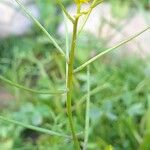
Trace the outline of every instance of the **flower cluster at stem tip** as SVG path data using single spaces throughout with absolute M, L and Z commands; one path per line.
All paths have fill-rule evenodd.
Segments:
M 86 3 L 90 1 L 91 0 L 75 0 L 75 3 L 78 4 Z

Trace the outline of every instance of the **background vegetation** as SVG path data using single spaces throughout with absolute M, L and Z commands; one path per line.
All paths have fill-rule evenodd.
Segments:
M 90 127 L 90 136 L 88 148 L 95 150 L 111 150 L 112 148 L 115 150 L 134 150 L 138 149 L 143 150 L 150 150 L 150 121 L 149 117 L 150 113 L 150 64 L 136 58 L 125 58 L 120 61 L 115 59 L 109 54 L 91 65 L 91 90 Z M 2 74 L 9 79 L 26 86 L 35 89 L 49 89 L 53 90 L 63 88 L 65 87 L 65 64 L 61 56 L 57 54 L 57 53 L 47 39 L 35 25 L 30 33 L 22 37 L 10 37 L 6 39 L 0 40 L 0 74 Z M 31 94 L 22 90 L 17 89 L 0 82 L 0 93 L 4 93 L 0 95 L 0 114 L 18 121 L 37 126 L 42 127 L 63 133 L 70 133 L 65 107 L 65 94 L 63 97 L 59 95 L 41 95 Z M 74 148 L 70 140 L 59 137 L 51 136 L 34 131 L 12 124 L 0 121 L 0 149 L 7 150 L 29 150 L 33 149 L 46 150 L 58 150 L 60 149 L 69 150 Z M 64 45 L 65 40 L 60 38 L 56 33 L 57 27 L 61 20 L 63 19 L 61 11 L 54 1 L 50 0 L 37 0 L 36 2 L 41 11 L 41 17 L 40 21 L 48 31 L 51 33 L 57 38 L 60 45 Z M 75 126 L 78 132 L 83 131 L 84 127 L 86 86 L 86 72 L 83 71 L 77 74 L 74 82 L 76 91 L 73 96 L 74 98 L 74 116 Z M 77 66 L 92 55 L 91 49 L 100 49 L 105 48 L 103 42 L 93 37 L 85 35 L 81 35 L 78 45 L 78 52 L 76 56 L 76 61 L 75 66 Z M 126 5 L 121 5 L 121 7 L 116 7 L 122 3 L 126 3 L 128 9 L 134 6 L 137 10 L 140 8 L 150 10 L 150 5 L 149 0 L 134 1 L 110 0 L 115 14 L 116 14 Z M 70 0 L 64 0 L 64 3 L 67 7 L 70 3 Z M 79 141 L 84 141 L 81 137 Z M 84 49 L 87 51 L 82 51 Z

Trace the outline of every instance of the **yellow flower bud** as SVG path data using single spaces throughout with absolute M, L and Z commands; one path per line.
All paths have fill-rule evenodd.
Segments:
M 86 3 L 90 0 L 76 0 L 74 1 L 78 4 Z

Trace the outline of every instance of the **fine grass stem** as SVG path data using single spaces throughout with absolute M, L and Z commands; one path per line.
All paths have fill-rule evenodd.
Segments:
M 50 42 L 52 42 L 52 43 L 62 55 L 66 58 L 65 54 L 61 47 L 60 47 L 56 41 L 47 31 L 40 23 L 27 9 L 23 6 L 19 0 L 15 0 L 18 4 L 20 7 L 31 20 L 43 31 L 45 35 L 49 38 Z M 67 62 L 67 59 L 66 60 Z
M 90 111 L 90 66 L 87 66 L 87 95 L 86 106 L 85 121 L 85 130 L 84 141 L 83 150 L 87 150 L 88 141 L 89 133 L 89 128 L 90 116 L 89 118 L 90 114 L 89 115 Z
M 74 23 L 74 18 L 69 14 L 64 6 L 61 2 L 60 0 L 57 0 L 57 2 L 60 7 L 68 19 L 73 23 Z
M 53 136 L 57 136 L 66 138 L 70 138 L 68 137 L 70 136 L 66 135 L 53 131 L 47 129 L 34 126 L 25 124 L 26 123 L 22 123 L 18 121 L 12 120 L 14 119 L 9 119 L 3 116 L 0 116 L 0 120 L 2 120 L 6 122 L 12 123 L 26 128 L 36 131 L 46 134 Z
M 148 27 L 134 35 L 125 40 L 114 46 L 113 47 L 106 50 L 100 53 L 89 60 L 85 62 L 85 63 L 78 67 L 74 70 L 74 73 L 81 71 L 83 69 L 88 65 L 92 63 L 101 57 L 109 52 L 110 52 L 129 42 L 136 38 L 145 32 L 150 29 L 150 26 L 148 26 Z
M 31 89 L 21 85 L 12 81 L 7 79 L 1 75 L 0 76 L 0 80 L 1 80 L 6 83 L 17 88 L 27 91 L 32 93 L 39 94 L 63 94 L 67 92 L 64 90 L 56 90 L 55 92 L 45 91 L 40 91 Z
M 87 12 L 85 19 L 78 32 L 78 35 L 81 33 L 88 20 L 93 9 L 98 5 L 103 2 L 103 0 L 99 0 L 101 1 L 94 0 L 91 5 L 88 11 Z

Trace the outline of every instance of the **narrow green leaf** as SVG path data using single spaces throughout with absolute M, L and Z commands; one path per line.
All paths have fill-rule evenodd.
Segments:
M 0 76 L 0 80 L 1 80 L 6 83 L 17 88 L 30 92 L 38 94 L 63 94 L 67 92 L 64 90 L 58 90 L 54 92 L 46 91 L 40 91 L 31 89 L 16 83 L 12 81 L 7 79 L 1 75 Z
M 52 43 L 62 55 L 66 58 L 65 54 L 61 48 L 57 43 L 56 41 L 46 30 L 34 16 L 23 6 L 19 0 L 15 0 L 21 8 L 30 19 L 40 28 L 49 39 Z
M 6 122 L 12 123 L 26 128 L 37 131 L 43 133 L 54 136 L 58 136 L 68 138 L 70 137 L 67 135 L 66 135 L 53 131 L 47 129 L 34 126 L 25 124 L 18 121 L 17 121 L 3 117 L 4 116 L 0 116 L 0 120 L 2 120 Z
M 109 52 L 110 52 L 123 45 L 129 42 L 139 36 L 143 33 L 150 29 L 150 26 L 148 26 L 148 27 L 134 35 L 123 41 L 113 47 L 106 50 L 100 53 L 89 60 L 85 62 L 85 63 L 74 70 L 74 74 L 75 73 L 80 71 L 88 65 L 92 63 L 101 57 Z

